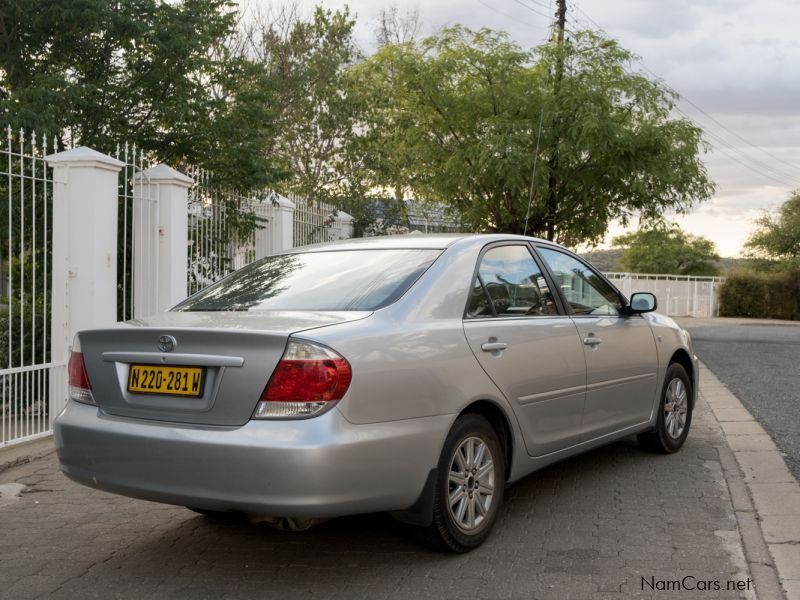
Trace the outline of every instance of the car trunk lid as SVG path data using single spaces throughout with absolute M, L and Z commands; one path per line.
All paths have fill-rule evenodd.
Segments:
M 290 335 L 316 328 L 365 318 L 370 312 L 327 311 L 270 311 L 259 314 L 243 312 L 169 312 L 103 329 L 80 332 L 81 348 L 95 400 L 104 412 L 111 415 L 183 423 L 224 426 L 240 426 L 250 419 L 260 395 L 281 358 Z M 198 396 L 130 391 L 129 384 L 132 365 L 141 365 L 149 372 L 152 366 L 188 368 L 193 375 L 202 373 L 203 381 Z M 175 369 L 164 372 L 165 379 Z

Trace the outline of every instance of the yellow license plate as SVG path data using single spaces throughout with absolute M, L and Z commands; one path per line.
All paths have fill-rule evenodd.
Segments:
M 204 380 L 204 368 L 198 367 L 147 365 L 132 364 L 130 368 L 128 387 L 128 391 L 134 393 L 142 393 L 198 397 L 202 395 Z

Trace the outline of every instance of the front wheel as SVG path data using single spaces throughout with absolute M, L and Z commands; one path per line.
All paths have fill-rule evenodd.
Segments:
M 656 430 L 638 435 L 638 441 L 641 447 L 647 451 L 666 454 L 677 452 L 683 445 L 688 435 L 692 417 L 692 392 L 691 381 L 683 366 L 674 362 L 667 370 L 660 404 Z
M 484 418 L 476 414 L 467 414 L 457 419 L 448 435 L 439 461 L 436 484 L 433 491 L 433 521 L 430 526 L 418 528 L 422 541 L 438 550 L 464 553 L 476 548 L 486 540 L 496 520 L 503 496 L 504 487 L 505 457 L 496 431 Z

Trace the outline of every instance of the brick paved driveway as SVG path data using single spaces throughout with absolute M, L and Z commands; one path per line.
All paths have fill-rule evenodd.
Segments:
M 378 599 L 389 598 L 592 598 L 651 597 L 654 592 L 642 588 L 641 577 L 670 580 L 693 576 L 699 580 L 745 580 L 748 574 L 741 555 L 739 535 L 716 448 L 725 443 L 704 402 L 699 405 L 688 444 L 679 455 L 668 457 L 643 454 L 632 441 L 616 444 L 538 472 L 510 488 L 496 532 L 483 547 L 464 557 L 437 554 L 420 547 L 391 517 L 376 515 L 339 519 L 303 533 L 286 533 L 235 521 L 214 522 L 184 509 L 126 499 L 78 486 L 59 474 L 54 456 L 0 475 L 0 484 L 16 481 L 28 486 L 18 500 L 0 505 L 0 597 L 5 598 L 271 598 Z M 735 592 L 671 592 L 655 595 L 664 598 L 740 598 Z

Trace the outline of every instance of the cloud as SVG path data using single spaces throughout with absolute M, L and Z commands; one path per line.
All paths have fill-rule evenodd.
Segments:
M 744 138 L 767 151 L 771 156 L 736 138 L 684 100 L 679 108 L 710 132 L 707 138 L 720 148 L 703 156 L 710 173 L 720 187 L 715 198 L 698 208 L 694 214 L 678 219 L 692 232 L 714 239 L 723 255 L 737 255 L 759 210 L 783 203 L 792 187 L 800 187 L 800 44 L 796 30 L 800 19 L 800 1 L 778 0 L 575 0 L 580 10 L 569 9 L 570 28 L 591 24 L 583 11 L 628 49 L 641 57 L 645 65 L 692 102 Z M 506 30 L 510 36 L 524 46 L 535 46 L 547 39 L 549 19 L 537 13 L 548 13 L 548 0 L 439 0 L 432 2 L 396 1 L 400 11 L 418 6 L 426 35 L 445 25 L 459 23 L 475 29 L 483 27 Z M 359 18 L 356 34 L 361 47 L 368 50 L 374 47 L 373 32 L 381 7 L 392 5 L 392 1 L 352 0 L 346 3 Z M 325 1 L 328 8 L 343 8 L 345 1 Z M 310 11 L 314 0 L 305 0 L 300 6 Z M 266 4 L 269 0 L 249 0 Z

